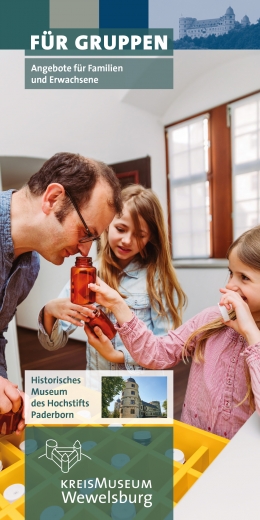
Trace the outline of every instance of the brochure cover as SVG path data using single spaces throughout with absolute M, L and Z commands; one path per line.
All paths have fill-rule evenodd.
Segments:
M 238 234 L 260 222 L 257 192 L 259 180 L 259 142 L 260 44 L 260 13 L 256 0 L 245 3 L 235 0 L 230 6 L 221 0 L 216 4 L 202 0 L 197 4 L 187 0 L 0 0 L 0 97 L 1 117 L 0 140 L 0 178 L 2 191 L 20 189 L 45 161 L 58 152 L 78 154 L 113 166 L 122 184 L 128 179 L 152 188 L 159 198 L 169 225 L 177 276 L 190 301 L 184 315 L 184 321 L 216 302 L 218 288 L 224 283 L 224 269 L 196 269 L 185 261 L 200 261 L 210 257 L 222 261 L 233 236 L 232 209 Z M 197 518 L 208 470 L 214 468 L 214 459 L 219 460 L 234 441 L 179 421 L 180 413 L 174 410 L 173 370 L 85 370 L 84 362 L 79 366 L 74 352 L 66 366 L 56 352 L 48 352 L 49 369 L 42 369 L 45 362 L 41 355 L 38 361 L 33 350 L 43 348 L 33 343 L 31 363 L 27 364 L 23 382 L 21 376 L 16 326 L 37 331 L 39 313 L 47 302 L 57 297 L 68 282 L 75 258 L 66 258 L 62 265 L 54 265 L 43 253 L 39 275 L 28 295 L 17 310 L 16 323 L 12 320 L 15 309 L 6 316 L 0 311 L 0 346 L 4 348 L 3 332 L 10 321 L 6 354 L 9 380 L 26 391 L 26 428 L 21 437 L 12 432 L 13 416 L 1 422 L 0 451 L 3 469 L 0 474 L 0 520 L 126 519 L 187 520 L 178 506 L 183 499 L 189 504 L 190 489 L 199 489 L 197 508 L 191 519 Z M 182 177 L 174 178 L 172 164 L 182 173 L 185 160 L 177 154 L 186 153 L 193 174 L 203 186 L 203 205 L 191 202 L 188 208 Z M 204 132 L 207 120 L 208 135 L 187 152 L 184 135 L 175 138 L 179 148 L 175 158 L 173 133 L 185 127 L 184 133 L 200 116 Z M 251 118 L 239 126 L 249 125 L 248 134 L 242 141 L 240 130 L 234 128 L 235 112 L 242 105 Z M 77 340 L 86 341 L 84 330 L 79 327 L 72 335 Z M 143 174 L 136 161 L 144 161 L 147 168 Z M 95 242 L 89 254 L 96 258 Z M 17 288 L 14 284 L 12 295 L 15 301 Z M 3 274 L 1 296 L 6 281 Z M 256 500 L 253 511 L 260 510 Z M 193 201 L 191 187 L 188 199 Z M 247 507 L 247 498 L 240 509 Z

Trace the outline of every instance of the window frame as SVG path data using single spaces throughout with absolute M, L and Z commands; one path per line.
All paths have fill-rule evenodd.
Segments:
M 210 225 L 211 249 L 210 258 L 215 259 L 226 258 L 226 253 L 233 240 L 233 204 L 232 181 L 232 153 L 231 144 L 230 105 L 244 99 L 252 97 L 260 93 L 260 89 L 254 91 L 228 101 L 220 105 L 205 110 L 164 126 L 165 132 L 166 168 L 168 221 L 169 239 L 171 244 L 171 216 L 170 193 L 168 146 L 167 129 L 172 126 L 190 120 L 207 113 L 209 114 L 209 139 L 211 144 L 210 149 L 210 169 L 208 174 L 210 198 L 210 210 L 212 217 Z
M 239 202 L 236 198 L 235 182 L 237 177 L 242 174 L 249 174 L 257 171 L 259 178 L 260 166 L 260 121 L 259 117 L 260 105 L 260 91 L 251 95 L 238 100 L 239 101 L 230 102 L 228 106 L 229 111 L 231 120 L 231 138 L 232 160 L 232 181 L 234 188 L 232 192 L 233 214 L 233 234 L 235 238 L 248 229 L 247 226 L 243 229 L 238 232 L 237 214 L 236 209 L 236 204 Z M 254 161 L 255 160 L 250 160 L 246 162 L 239 164 L 235 162 L 235 139 L 238 135 L 238 133 L 236 137 L 235 129 L 236 131 L 235 123 L 232 127 L 232 118 L 236 109 L 247 104 L 251 101 L 257 103 L 258 107 L 257 106 L 258 115 L 256 123 L 256 129 L 258 148 L 258 158 Z M 257 211 L 259 215 L 260 197 L 256 197 L 258 211 Z M 250 135 L 251 132 L 246 132 L 245 136 L 246 135 Z M 249 227 L 252 227 L 256 224 L 253 224 Z
M 231 143 L 230 128 L 227 124 L 227 108 L 229 102 L 193 115 L 165 126 L 166 167 L 167 184 L 168 224 L 170 242 L 172 243 L 171 216 L 169 166 L 167 129 L 171 127 L 194 119 L 209 113 L 209 139 L 210 143 L 209 154 L 209 171 L 206 178 L 209 182 L 210 210 L 211 217 L 210 226 L 210 254 L 209 258 L 225 258 L 227 249 L 232 241 L 232 202 L 231 179 Z M 221 139 L 218 138 L 221 134 Z
M 203 111 L 203 112 L 195 115 L 190 118 L 186 118 L 173 124 L 167 125 L 165 127 L 166 154 L 167 176 L 167 191 L 169 232 L 170 236 L 171 249 L 173 249 L 173 234 L 172 230 L 171 207 L 171 184 L 175 185 L 176 189 L 179 186 L 187 186 L 191 187 L 199 182 L 203 182 L 208 181 L 209 185 L 209 197 L 211 200 L 210 189 L 210 167 L 211 163 L 210 148 L 210 115 L 209 111 Z M 170 171 L 168 131 L 170 128 L 178 126 L 180 128 L 186 124 L 184 123 L 196 123 L 196 120 L 200 120 L 204 118 L 208 120 L 208 140 L 209 144 L 208 153 L 208 172 L 204 174 L 200 173 L 192 176 L 188 176 L 184 178 L 176 179 L 171 179 Z M 199 258 L 206 260 L 211 257 L 212 248 L 211 235 L 211 207 L 209 204 L 209 232 L 210 238 L 209 249 L 210 253 L 209 256 L 202 255 L 200 256 L 194 256 L 190 257 L 192 260 L 196 260 Z M 187 150 L 189 157 L 192 152 L 192 148 L 188 148 Z M 178 256 L 176 260 L 180 260 L 182 257 Z M 189 257 L 183 256 L 186 261 Z M 190 178 L 190 182 L 186 181 Z

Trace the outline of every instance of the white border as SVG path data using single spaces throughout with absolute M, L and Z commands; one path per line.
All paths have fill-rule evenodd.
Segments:
M 120 376 L 125 378 L 130 377 L 134 379 L 136 377 L 140 378 L 141 377 L 147 378 L 148 377 L 167 377 L 167 418 L 135 418 L 131 419 L 123 418 L 101 418 L 100 424 L 121 424 L 119 425 L 128 424 L 136 424 L 134 425 L 143 424 L 154 424 L 159 425 L 172 424 L 173 420 L 173 370 L 156 370 L 158 371 L 150 370 L 138 370 L 132 371 L 121 370 L 117 371 L 93 371 L 96 375 L 99 380 L 100 390 L 101 393 L 101 385 L 102 377 L 113 377 Z M 156 395 L 154 399 L 156 401 Z

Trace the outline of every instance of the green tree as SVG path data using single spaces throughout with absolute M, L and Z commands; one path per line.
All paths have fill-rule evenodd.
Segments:
M 109 417 L 109 412 L 108 407 L 113 400 L 116 395 L 121 391 L 122 391 L 125 386 L 125 383 L 122 377 L 102 377 L 102 417 L 104 418 Z
M 112 413 L 112 417 L 115 418 L 119 418 L 120 417 L 120 413 L 118 409 L 114 410 L 114 412 Z
M 167 400 L 166 400 L 162 403 L 162 407 L 165 411 L 166 412 L 162 415 L 165 415 L 167 418 Z

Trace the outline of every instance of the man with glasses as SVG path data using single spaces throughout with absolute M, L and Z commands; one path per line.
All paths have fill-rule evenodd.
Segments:
M 39 269 L 39 254 L 49 261 L 60 266 L 66 257 L 79 253 L 86 256 L 90 249 L 92 242 L 97 239 L 112 220 L 115 214 L 120 212 L 122 207 L 119 183 L 112 169 L 103 163 L 71 153 L 59 153 L 47 160 L 39 171 L 33 175 L 25 186 L 18 191 L 12 190 L 0 193 L 0 245 L 1 249 L 0 262 L 0 414 L 10 410 L 17 411 L 21 404 L 21 398 L 16 386 L 7 380 L 5 353 L 6 340 L 3 335 L 15 313 L 17 305 L 23 301 L 31 289 L 37 277 Z M 23 429 L 22 420 L 17 429 Z

